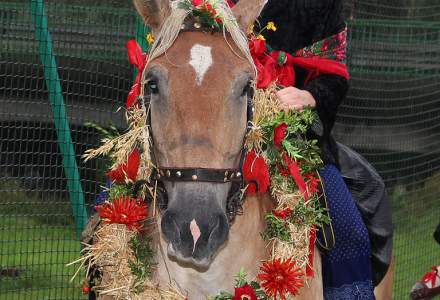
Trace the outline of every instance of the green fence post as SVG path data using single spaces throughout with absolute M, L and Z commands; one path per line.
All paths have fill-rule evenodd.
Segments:
M 148 51 L 148 46 L 146 38 L 146 36 L 150 31 L 149 27 L 146 26 L 143 21 L 139 15 L 137 15 L 136 18 L 136 40 L 143 50 L 144 51 Z
M 77 164 L 75 159 L 75 155 L 71 137 L 69 123 L 67 118 L 66 109 L 64 101 L 58 72 L 54 54 L 51 36 L 48 29 L 48 23 L 43 0 L 31 0 L 31 4 L 32 20 L 35 26 L 35 32 L 36 38 L 39 42 L 39 53 L 42 65 L 44 66 L 44 73 L 46 85 L 49 91 L 49 98 L 52 111 L 58 139 L 58 143 L 62 156 L 65 175 L 67 179 L 68 188 L 74 217 L 76 224 L 76 230 L 78 237 L 86 224 L 87 220 L 87 213 L 84 201 L 84 196 L 82 188 Z

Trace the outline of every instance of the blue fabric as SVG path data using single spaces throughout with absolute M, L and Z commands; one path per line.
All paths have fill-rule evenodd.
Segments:
M 338 169 L 333 165 L 327 165 L 320 172 L 323 182 L 325 192 L 335 236 L 335 246 L 330 250 L 322 253 L 322 262 L 324 293 L 325 300 L 368 300 L 375 299 L 373 291 L 371 261 L 371 248 L 367 230 L 353 199 Z M 319 232 L 317 238 L 322 238 Z

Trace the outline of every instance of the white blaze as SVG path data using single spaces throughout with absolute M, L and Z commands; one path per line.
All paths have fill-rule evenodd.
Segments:
M 199 44 L 195 44 L 191 49 L 190 54 L 190 59 L 189 64 L 194 68 L 196 75 L 197 84 L 199 85 L 203 82 L 204 76 L 212 64 L 213 63 L 211 51 L 211 47 L 203 46 Z
M 190 231 L 192 235 L 193 239 L 193 252 L 194 252 L 197 240 L 200 238 L 201 234 L 201 232 L 199 227 L 195 219 L 193 219 L 190 223 Z

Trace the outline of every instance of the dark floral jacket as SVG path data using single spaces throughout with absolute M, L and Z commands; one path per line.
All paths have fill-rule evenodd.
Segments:
M 263 26 L 272 20 L 276 25 L 277 31 L 265 31 L 264 35 L 268 43 L 273 49 L 294 53 L 298 50 L 337 33 L 343 30 L 346 25 L 343 18 L 343 5 L 341 0 L 269 0 L 262 12 L 258 23 Z M 322 157 L 325 163 L 332 163 L 338 165 L 336 146 L 335 142 L 331 137 L 330 133 L 334 125 L 338 107 L 346 95 L 348 88 L 348 83 L 345 78 L 335 75 L 322 75 L 304 85 L 307 71 L 295 67 L 296 79 L 296 87 L 309 91 L 316 100 L 316 109 L 322 124 L 322 132 L 312 136 L 319 139 L 322 152 Z

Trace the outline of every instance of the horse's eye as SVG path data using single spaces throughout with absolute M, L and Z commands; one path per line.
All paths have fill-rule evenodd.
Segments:
M 159 90 L 158 85 L 156 80 L 149 80 L 147 83 L 147 85 L 149 93 L 154 94 L 158 94 L 159 92 Z
M 241 97 L 248 96 L 248 97 L 252 95 L 252 89 L 251 82 L 248 82 L 243 89 L 241 96 Z

